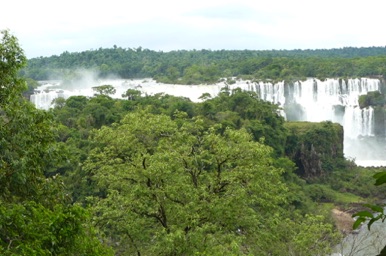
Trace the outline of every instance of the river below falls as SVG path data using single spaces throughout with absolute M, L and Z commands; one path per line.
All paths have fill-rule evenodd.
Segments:
M 382 223 L 380 220 L 372 225 L 369 231 L 366 224 L 362 225 L 359 230 L 355 231 L 344 238 L 342 242 L 334 248 L 334 253 L 330 256 L 373 256 L 377 255 L 383 249 L 386 244 L 386 223 Z

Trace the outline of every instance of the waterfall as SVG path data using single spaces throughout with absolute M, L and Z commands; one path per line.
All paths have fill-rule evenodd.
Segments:
M 52 103 L 54 99 L 61 97 L 64 98 L 68 98 L 69 96 L 70 95 L 66 95 L 63 91 L 59 90 L 60 91 L 53 90 L 49 90 L 51 91 L 38 91 L 31 95 L 30 100 L 37 108 L 46 110 L 52 107 Z
M 245 90 L 251 90 L 256 92 L 261 99 L 280 105 L 284 110 L 289 121 L 294 119 L 300 121 L 319 122 L 328 120 L 334 122 L 340 123 L 344 128 L 345 136 L 354 140 L 359 136 L 374 136 L 374 109 L 370 107 L 360 110 L 358 100 L 360 95 L 363 95 L 371 91 L 380 91 L 380 82 L 378 79 L 364 78 L 360 78 L 344 80 L 340 79 L 327 79 L 323 81 L 314 78 L 310 78 L 304 81 L 297 81 L 291 84 L 286 84 L 283 82 L 273 84 L 269 82 L 256 82 L 253 86 L 240 83 L 233 87 L 240 87 Z M 290 117 L 296 115 L 296 119 Z M 291 111 L 298 113 L 289 113 Z
M 284 104 L 286 99 L 285 98 L 284 89 L 285 87 L 284 82 L 275 83 L 275 84 L 264 82 L 258 82 L 256 85 L 255 89 L 250 87 L 251 88 L 243 88 L 241 89 L 246 89 L 252 91 L 254 91 L 258 93 L 260 99 L 271 102 L 275 104 L 282 105 Z
M 314 78 L 310 78 L 304 81 L 297 81 L 292 84 L 287 85 L 289 93 L 287 97 L 291 100 L 287 100 L 284 91 L 284 82 L 275 84 L 267 83 L 256 83 L 257 87 L 256 91 L 261 99 L 269 101 L 280 105 L 286 113 L 290 106 L 295 104 L 299 109 L 296 110 L 302 113 L 297 120 L 301 121 L 319 122 L 327 120 L 340 123 L 344 128 L 346 137 L 355 138 L 359 136 L 374 136 L 374 112 L 373 108 L 360 109 L 358 101 L 359 96 L 371 91 L 380 91 L 380 80 L 367 78 L 342 80 L 334 79 L 327 79 L 323 81 Z
M 354 139 L 360 136 L 374 136 L 374 111 L 372 107 L 364 109 L 360 109 L 359 107 L 347 107 L 343 123 L 344 127 L 345 136 Z
M 283 94 L 282 83 L 275 84 L 265 83 L 266 84 L 257 83 L 258 87 L 256 91 L 259 93 L 260 98 L 266 100 L 277 103 L 283 108 L 288 120 L 319 122 L 328 120 L 334 122 L 340 123 L 344 129 L 344 152 L 346 157 L 352 158 L 362 165 L 373 165 L 377 159 L 377 165 L 385 160 L 386 149 L 383 143 L 383 139 L 375 137 L 375 128 L 374 109 L 371 107 L 360 109 L 358 100 L 360 95 L 364 95 L 371 91 L 381 91 L 381 83 L 379 79 L 361 78 L 343 80 L 339 79 L 327 79 L 323 81 L 314 78 L 310 78 L 304 81 L 297 81 L 291 84 L 286 85 L 287 95 Z M 277 102 L 273 99 L 281 99 Z M 266 95 L 275 95 L 275 97 L 269 96 Z
M 257 82 L 237 80 L 234 84 L 228 85 L 224 82 L 211 85 L 175 85 L 158 83 L 152 79 L 128 80 L 117 79 L 113 80 L 103 80 L 80 84 L 74 88 L 62 88 L 59 83 L 53 84 L 47 83 L 39 89 L 40 91 L 31 96 L 31 100 L 38 108 L 47 109 L 51 107 L 52 100 L 58 97 L 68 98 L 73 95 L 93 96 L 92 87 L 104 84 L 109 84 L 114 86 L 116 93 L 113 97 L 118 98 L 128 89 L 136 89 L 141 91 L 143 95 L 153 95 L 157 93 L 162 93 L 190 98 L 193 102 L 199 102 L 201 94 L 208 93 L 215 97 L 225 85 L 231 90 L 237 88 L 256 92 L 260 99 L 279 105 L 284 111 L 283 115 L 289 120 L 319 122 L 328 120 L 339 123 L 344 127 L 345 155 L 357 159 L 374 159 L 374 142 L 378 145 L 378 159 L 384 160 L 386 152 L 382 143 L 375 136 L 375 131 L 374 109 L 370 107 L 364 109 L 360 109 L 358 101 L 360 95 L 364 95 L 371 91 L 380 91 L 381 83 L 379 79 L 365 78 L 345 79 L 327 79 L 322 81 L 314 78 L 309 78 L 304 81 L 297 81 L 290 83 L 284 81 L 275 83 L 269 82 Z M 364 147 L 363 140 L 365 138 L 376 138 L 372 141 L 367 142 L 368 148 Z

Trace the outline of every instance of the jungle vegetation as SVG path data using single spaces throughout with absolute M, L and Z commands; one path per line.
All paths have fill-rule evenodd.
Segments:
M 114 99 L 109 96 L 114 89 L 111 85 L 97 86 L 93 97 L 76 96 L 55 99 L 54 108 L 47 111 L 37 109 L 22 95 L 35 84 L 33 80 L 21 78 L 20 74 L 39 79 L 52 72 L 87 65 L 103 65 L 84 56 L 82 65 L 71 62 L 76 54 L 64 53 L 68 61 L 60 63 L 57 56 L 29 61 L 28 67 L 24 68 L 27 61 L 15 37 L 7 31 L 1 31 L 0 51 L 0 254 L 8 255 L 327 255 L 343 236 L 329 213 L 332 208 L 348 209 L 365 200 L 374 200 L 384 195 L 384 190 L 373 187 L 372 175 L 380 169 L 362 169 L 343 157 L 342 149 L 336 142 L 341 139 L 342 127 L 331 122 L 315 123 L 300 122 L 289 124 L 278 113 L 278 106 L 261 100 L 254 93 L 225 87 L 216 97 L 195 103 L 186 98 L 162 94 L 146 95 L 131 89 L 126 92 L 124 99 Z M 94 51 L 114 60 L 115 53 L 130 54 L 139 58 L 139 62 L 123 62 L 114 66 L 112 61 L 104 67 L 107 72 L 113 66 L 128 76 L 166 75 L 152 68 L 164 62 L 149 62 L 146 70 L 139 56 L 167 56 L 144 49 L 126 50 L 116 47 Z M 209 77 L 217 77 L 216 61 L 207 70 L 204 64 L 183 58 L 191 56 L 201 59 L 205 56 L 217 56 L 215 52 L 176 52 L 171 53 L 177 61 L 189 63 L 186 68 L 205 70 Z M 232 54 L 223 53 L 234 66 L 248 59 L 230 61 Z M 308 165 L 316 164 L 321 167 L 313 173 Z M 303 161 L 316 153 L 324 157 Z M 229 65 L 229 76 L 237 75 Z M 279 62 L 276 55 L 265 58 Z M 354 60 L 340 55 L 340 61 Z M 371 56 L 362 60 L 378 59 L 383 57 Z M 317 59 L 306 56 L 298 61 Z M 249 55 L 249 51 L 240 51 L 240 55 Z M 289 52 L 282 52 L 289 55 L 279 58 L 292 58 Z M 178 81 L 184 69 L 175 77 Z M 45 61 L 47 69 L 40 68 Z
M 301 80 L 309 77 L 313 77 L 321 79 L 338 77 L 342 78 L 352 77 L 386 76 L 386 47 L 355 48 L 351 47 L 336 49 L 306 50 L 273 50 L 269 51 L 247 50 L 179 50 L 167 52 L 154 51 L 140 47 L 136 48 L 124 48 L 115 46 L 111 48 L 102 48 L 80 52 L 64 52 L 58 56 L 42 57 L 30 59 L 27 66 L 23 69 L 22 74 L 27 77 L 37 80 L 59 79 L 71 79 L 74 75 L 73 71 L 83 69 L 97 71 L 100 77 L 105 77 L 113 74 L 122 78 L 153 78 L 159 82 L 177 84 L 206 84 L 216 82 L 223 78 L 243 78 L 263 80 Z

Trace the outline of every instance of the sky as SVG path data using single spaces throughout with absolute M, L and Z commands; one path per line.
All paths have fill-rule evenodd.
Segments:
M 326 49 L 348 47 L 386 46 L 386 40 L 384 11 L 386 6 L 385 0 L 222 0 L 112 0 L 106 1 L 90 0 L 4 0 L 0 6 L 0 30 L 7 29 L 18 38 L 20 44 L 28 58 L 44 56 L 59 55 L 65 51 L 78 52 L 101 48 L 110 48 L 115 45 L 124 48 L 145 48 L 157 51 L 204 49 L 213 50 L 235 50 Z

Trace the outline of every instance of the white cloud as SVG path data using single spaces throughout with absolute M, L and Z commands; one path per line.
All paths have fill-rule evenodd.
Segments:
M 189 49 L 261 49 L 330 48 L 348 46 L 373 46 L 386 45 L 386 36 L 383 32 L 383 11 L 385 4 L 380 0 L 357 1 L 339 0 L 310 1 L 306 0 L 196 0 L 183 1 L 171 0 L 151 0 L 129 1 L 118 0 L 102 1 L 81 1 L 77 0 L 57 1 L 42 0 L 28 1 L 15 0 L 3 2 L 0 18 L 0 29 L 9 28 L 18 38 L 28 57 L 57 54 L 66 51 L 80 51 L 115 45 L 126 47 L 136 47 L 141 46 L 156 50 Z

